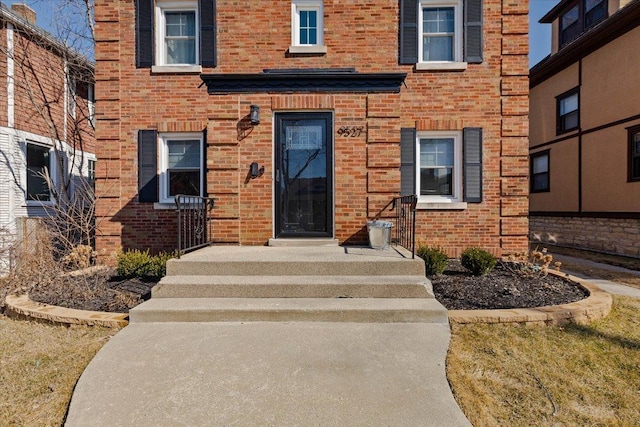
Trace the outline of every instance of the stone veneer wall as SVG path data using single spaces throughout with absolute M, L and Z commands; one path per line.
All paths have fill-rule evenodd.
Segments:
M 541 217 L 531 216 L 529 220 L 532 242 L 537 241 L 581 249 L 585 249 L 640 258 L 640 219 L 600 218 L 560 217 Z

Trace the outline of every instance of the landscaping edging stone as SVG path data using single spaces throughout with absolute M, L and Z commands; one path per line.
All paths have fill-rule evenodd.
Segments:
M 128 323 L 128 314 L 124 313 L 114 313 L 91 311 L 80 310 L 50 305 L 33 301 L 29 299 L 28 294 L 18 296 L 14 295 L 8 295 L 5 300 L 6 307 L 5 312 L 8 316 L 19 317 L 61 324 L 74 324 L 110 327 L 125 327 Z
M 569 304 L 531 308 L 498 309 L 490 310 L 448 310 L 450 323 L 457 324 L 480 323 L 514 323 L 537 324 L 560 324 L 570 322 L 581 324 L 606 317 L 611 312 L 612 302 L 611 295 L 588 281 L 567 274 L 550 271 L 550 273 L 567 279 L 577 284 L 589 292 L 589 297 Z

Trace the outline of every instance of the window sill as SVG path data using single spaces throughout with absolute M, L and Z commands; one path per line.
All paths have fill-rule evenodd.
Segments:
M 40 201 L 28 200 L 30 201 L 26 201 L 25 205 L 22 206 L 27 207 L 31 207 L 46 208 L 55 206 L 55 202 L 53 201 Z
M 151 70 L 152 74 L 174 74 L 178 73 L 185 74 L 198 74 L 202 73 L 202 66 L 198 65 L 175 65 L 171 66 L 167 65 L 155 65 L 157 66 L 152 66 Z
M 467 69 L 467 62 L 420 62 L 415 65 L 415 69 L 418 71 L 425 71 L 429 70 L 440 71 L 463 71 Z
M 152 205 L 155 210 L 176 210 L 177 208 L 175 203 L 173 202 L 156 202 Z
M 293 45 L 289 47 L 289 54 L 327 54 L 327 47 L 323 45 L 299 46 L 295 46 Z
M 467 209 L 467 202 L 434 202 L 418 201 L 416 206 L 416 210 L 462 210 Z

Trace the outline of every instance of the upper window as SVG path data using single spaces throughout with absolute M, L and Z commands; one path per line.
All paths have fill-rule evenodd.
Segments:
M 549 173 L 549 150 L 547 150 L 542 152 L 531 155 L 531 192 L 547 192 L 550 190 Z
M 199 42 L 198 37 L 198 25 L 197 2 L 158 2 L 156 8 L 157 26 L 156 24 L 157 36 L 156 44 L 157 54 L 157 65 L 197 65 L 199 56 L 198 51 Z
M 629 181 L 640 181 L 640 126 L 636 126 L 629 129 Z
M 458 62 L 462 61 L 462 7 L 458 0 L 448 1 L 421 0 L 420 5 L 420 15 L 419 62 Z
M 50 171 L 50 148 L 37 144 L 27 143 L 26 150 L 27 176 L 27 188 L 26 201 L 43 201 L 47 202 L 51 200 L 50 190 L 48 182 L 51 176 Z
M 136 68 L 151 68 L 153 73 L 202 73 L 202 67 L 217 67 L 216 49 L 217 39 L 216 2 L 212 0 L 133 0 L 135 7 L 135 44 Z
M 557 106 L 557 133 L 559 134 L 567 132 L 578 128 L 579 124 L 579 93 L 577 88 L 576 88 L 556 98 Z
M 579 0 L 560 16 L 560 47 L 562 47 L 575 39 L 583 32 L 603 19 L 607 17 L 607 0 Z
M 417 163 L 416 167 L 417 177 L 417 194 L 421 201 L 443 202 L 462 201 L 462 148 L 460 132 L 454 131 L 452 132 L 418 132 L 417 137 Z
M 292 9 L 292 38 L 290 52 L 294 53 L 313 52 L 323 53 L 327 51 L 324 47 L 323 4 L 322 0 L 293 0 L 291 5 Z
M 160 150 L 160 202 L 169 203 L 173 201 L 173 197 L 179 194 L 197 196 L 202 196 L 203 164 L 203 139 L 201 133 L 175 133 L 171 134 L 160 134 L 161 143 Z

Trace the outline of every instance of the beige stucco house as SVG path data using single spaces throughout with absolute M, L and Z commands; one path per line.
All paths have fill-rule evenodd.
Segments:
M 552 25 L 552 53 L 530 70 L 530 226 L 532 239 L 559 245 L 640 257 L 640 102 L 640 80 L 637 73 L 640 68 L 640 0 L 563 0 L 539 21 Z

